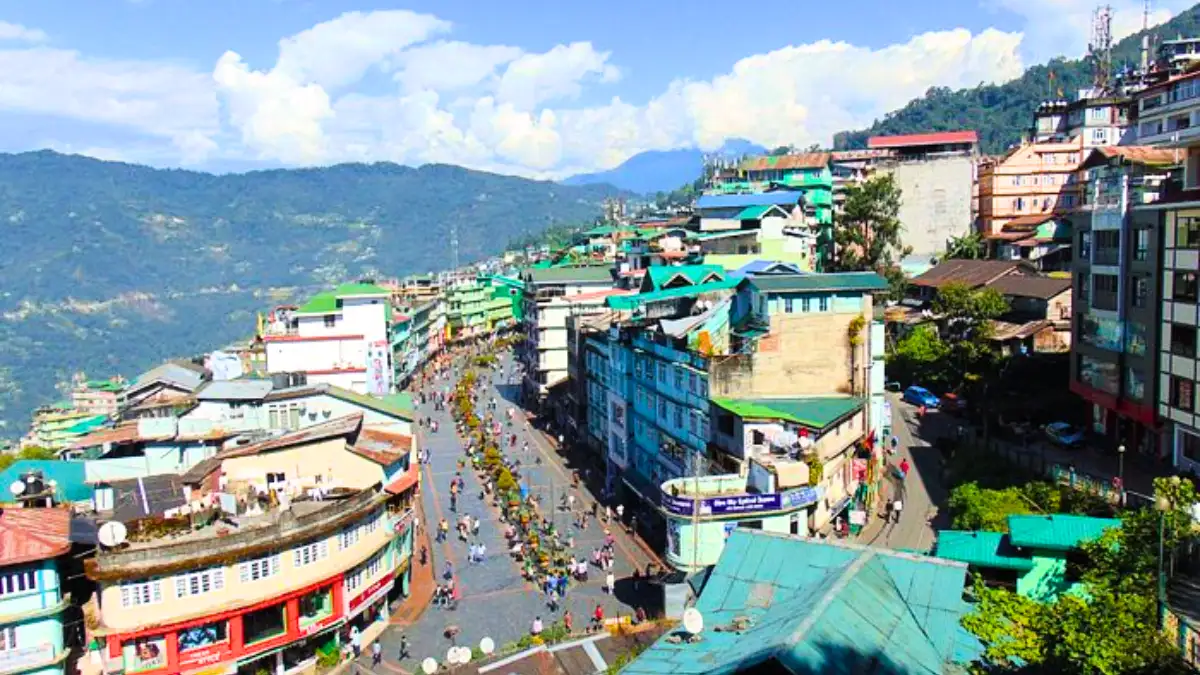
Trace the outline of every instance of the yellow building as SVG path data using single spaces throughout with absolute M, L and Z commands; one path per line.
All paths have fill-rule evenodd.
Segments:
M 1082 137 L 1076 137 L 1067 142 L 1025 143 L 996 160 L 988 160 L 979 168 L 978 187 L 978 231 L 986 238 L 993 238 L 1005 231 L 1005 226 L 1015 221 L 1018 225 L 1024 221 L 1045 220 L 1047 216 L 1064 215 L 1073 211 L 1079 206 L 1082 186 L 1077 173 L 1082 159 L 1083 143 Z

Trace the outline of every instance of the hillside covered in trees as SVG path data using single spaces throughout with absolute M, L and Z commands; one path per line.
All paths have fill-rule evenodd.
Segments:
M 1092 63 L 1088 58 L 1072 60 L 1058 58 L 1047 64 L 1032 66 L 1019 78 L 1000 85 L 981 85 L 974 88 L 957 90 L 941 87 L 931 88 L 925 95 L 890 113 L 867 129 L 842 132 L 834 136 L 834 149 L 865 149 L 868 136 L 974 129 L 979 133 L 982 152 L 1001 153 L 1019 141 L 1032 122 L 1032 114 L 1037 105 L 1051 98 L 1073 99 L 1081 88 L 1086 88 L 1091 82 Z M 1163 24 L 1127 37 L 1113 46 L 1113 71 L 1118 72 L 1139 62 L 1142 36 L 1147 33 L 1153 36 L 1156 44 L 1163 39 L 1200 35 L 1200 5 L 1196 5 Z

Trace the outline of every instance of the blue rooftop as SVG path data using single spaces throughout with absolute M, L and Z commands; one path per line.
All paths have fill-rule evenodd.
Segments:
M 720 559 L 702 589 L 696 604 L 706 623 L 699 642 L 672 644 L 666 635 L 622 671 L 626 675 L 726 675 L 768 663 L 794 673 L 867 674 L 889 672 L 936 675 L 963 672 L 961 665 L 977 658 L 983 647 L 958 624 L 969 608 L 962 598 L 967 566 L 961 563 L 855 545 L 816 541 L 767 532 L 739 529 L 732 531 Z M 749 617 L 750 625 L 738 631 L 731 626 L 736 617 Z
M 8 487 L 22 476 L 31 471 L 41 472 L 45 481 L 54 480 L 56 495 L 60 500 L 68 502 L 83 502 L 92 500 L 94 491 L 92 487 L 86 483 L 85 462 L 79 461 L 47 460 L 18 460 L 0 473 L 0 484 L 7 495 Z
M 732 271 L 727 276 L 740 278 L 745 276 L 766 273 L 778 273 L 799 274 L 804 273 L 797 265 L 786 262 L 760 259 L 751 261 Z
M 702 209 L 726 209 L 773 205 L 797 205 L 803 198 L 803 191 L 777 191 L 764 193 L 746 194 L 712 195 L 703 195 L 698 198 L 695 208 Z

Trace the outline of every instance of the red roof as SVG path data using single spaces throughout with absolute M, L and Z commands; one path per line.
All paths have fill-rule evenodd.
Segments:
M 60 508 L 5 508 L 0 513 L 0 566 L 9 566 L 56 557 L 70 551 L 70 511 Z
M 389 465 L 398 461 L 408 454 L 412 447 L 412 437 L 404 434 L 396 433 L 363 427 L 354 445 L 349 448 L 351 452 L 382 465 Z
M 391 494 L 396 495 L 402 494 L 411 488 L 417 483 L 419 475 L 418 465 L 411 466 L 400 476 L 393 482 L 384 487 L 385 491 Z
M 612 296 L 633 294 L 635 291 L 612 288 L 567 296 L 563 296 L 563 300 L 567 302 L 580 302 L 591 301 L 606 298 Z
M 933 133 L 870 137 L 867 144 L 869 149 L 891 148 L 909 146 L 973 143 L 978 143 L 978 136 L 976 131 L 954 131 Z

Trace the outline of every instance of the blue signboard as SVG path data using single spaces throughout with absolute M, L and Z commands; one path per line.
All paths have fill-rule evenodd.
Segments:
M 683 516 L 692 516 L 695 503 L 699 502 L 700 516 L 718 516 L 747 514 L 785 510 L 805 507 L 815 503 L 818 498 L 817 490 L 811 487 L 804 487 L 787 490 L 781 493 L 755 494 L 744 494 L 710 497 L 697 500 L 674 496 L 664 493 L 662 497 L 662 506 L 671 513 Z

